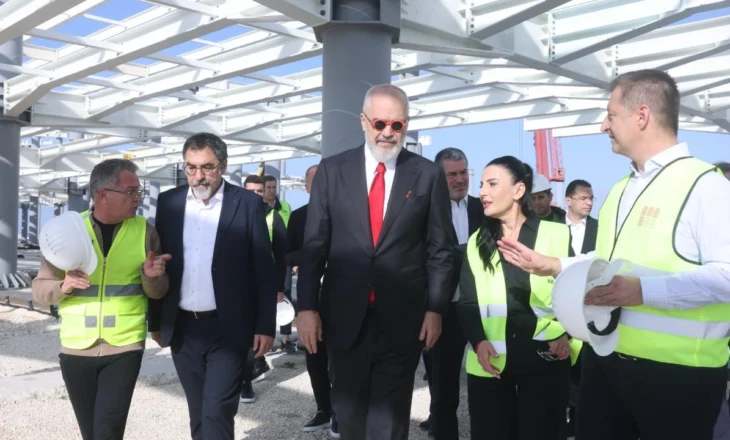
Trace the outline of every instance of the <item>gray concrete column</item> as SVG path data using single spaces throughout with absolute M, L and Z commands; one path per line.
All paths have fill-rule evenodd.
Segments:
M 67 182 L 68 204 L 68 211 L 82 212 L 88 210 L 90 205 L 88 192 L 86 189 L 80 188 L 76 178 L 69 178 Z
M 21 231 L 20 238 L 22 242 L 27 242 L 29 234 L 28 235 L 29 225 L 28 219 L 29 217 L 29 203 L 21 203 Z
M 17 267 L 18 223 L 20 142 L 20 123 L 9 119 L 0 120 L 0 288 L 19 287 L 20 281 L 16 275 Z M 14 65 L 22 65 L 22 36 L 0 45 L 0 63 Z M 4 83 L 16 74 L 0 72 L 0 83 Z M 6 0 L 0 0 L 0 5 L 6 3 Z
M 138 214 L 145 218 L 150 224 L 154 225 L 156 216 L 157 202 L 160 191 L 160 183 L 155 181 L 145 180 L 144 183 L 144 196 L 142 204 L 140 207 Z
M 318 39 L 323 43 L 323 80 L 322 101 L 323 105 L 322 128 L 322 157 L 327 157 L 361 145 L 364 139 L 359 116 L 362 111 L 363 100 L 366 92 L 373 85 L 390 83 L 391 75 L 391 55 L 392 43 L 397 39 L 400 20 L 400 3 L 388 0 L 333 0 L 329 6 L 331 10 L 332 21 L 314 29 Z
M 406 136 L 406 140 L 404 146 L 407 150 L 422 156 L 422 145 L 418 141 L 418 131 L 408 131 Z
M 28 215 L 28 242 L 33 245 L 39 245 L 38 237 L 40 222 L 40 206 L 39 197 L 35 196 L 31 196 L 30 199 Z

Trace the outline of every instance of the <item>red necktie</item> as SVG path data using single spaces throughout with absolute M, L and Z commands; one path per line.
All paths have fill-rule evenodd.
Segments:
M 371 233 L 374 247 L 377 244 L 378 238 L 382 228 L 383 220 L 385 189 L 384 175 L 386 166 L 382 163 L 378 163 L 376 170 L 376 175 L 372 183 L 369 194 L 369 206 Z M 372 304 L 375 300 L 374 287 L 370 293 L 369 302 Z

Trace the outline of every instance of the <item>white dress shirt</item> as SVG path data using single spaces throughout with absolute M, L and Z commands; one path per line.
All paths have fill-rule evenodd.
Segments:
M 459 244 L 467 243 L 469 238 L 469 222 L 467 205 L 468 203 L 468 195 L 462 199 L 457 201 L 451 200 L 452 222 L 455 229 Z M 460 294 L 459 286 L 457 287 L 451 302 L 455 302 L 459 300 Z
M 571 234 L 571 246 L 576 256 L 581 254 L 582 249 L 583 245 L 587 222 L 587 218 L 584 218 L 577 222 L 574 222 L 570 220 L 568 215 L 566 213 L 566 223 L 569 227 Z
M 385 163 L 386 170 L 384 176 L 384 180 L 385 186 L 384 191 L 384 195 L 383 218 L 385 216 L 387 209 L 390 193 L 392 188 L 396 169 L 397 155 Z M 366 187 L 369 194 L 373 181 L 376 175 L 376 169 L 379 162 L 374 158 L 372 153 L 369 148 L 365 144 L 365 163 Z
M 689 195 L 675 231 L 675 242 L 677 251 L 683 258 L 702 263 L 696 269 L 665 276 L 644 277 L 640 279 L 644 304 L 650 307 L 665 309 L 691 309 L 713 304 L 730 302 L 730 228 L 727 223 L 730 218 L 730 182 L 722 175 L 713 172 L 702 175 Z M 682 143 L 663 151 L 646 162 L 644 174 L 640 174 L 632 163 L 632 175 L 620 201 L 618 223 L 622 225 L 634 203 L 641 193 L 663 167 L 677 158 L 690 156 L 687 145 Z M 594 257 L 592 253 L 560 260 L 564 268 L 577 260 Z
M 211 269 L 216 238 L 223 200 L 223 183 L 216 193 L 209 201 L 208 206 L 194 196 L 191 189 L 188 191 L 185 210 L 183 237 L 184 267 L 181 283 L 181 293 L 179 307 L 184 310 L 200 312 L 214 310 L 216 309 L 216 304 Z

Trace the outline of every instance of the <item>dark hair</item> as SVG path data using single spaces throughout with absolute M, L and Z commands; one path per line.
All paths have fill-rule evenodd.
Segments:
M 212 150 L 219 162 L 224 162 L 227 158 L 227 144 L 219 137 L 210 133 L 197 133 L 186 140 L 183 147 L 183 157 L 185 157 L 186 152 L 191 149 L 196 151 L 208 148 Z
M 250 183 L 255 184 L 262 184 L 264 183 L 262 178 L 261 177 L 257 175 L 252 174 L 247 176 L 246 177 L 243 182 L 243 186 L 245 187 L 246 185 Z
M 726 174 L 730 173 L 730 163 L 721 161 L 714 164 L 714 165 L 720 169 L 720 171 Z
M 678 134 L 680 95 L 675 80 L 668 74 L 662 70 L 650 69 L 645 69 L 622 74 L 615 78 L 610 85 L 611 93 L 619 87 L 621 91 L 621 103 L 630 110 L 634 111 L 642 105 L 648 105 L 659 125 L 671 131 L 674 135 Z
M 444 161 L 458 162 L 463 160 L 468 163 L 465 153 L 461 150 L 453 147 L 449 147 L 441 150 L 435 155 L 434 162 L 439 165 L 442 165 Z
M 575 193 L 579 187 L 592 188 L 591 183 L 581 179 L 577 179 L 570 182 L 567 187 L 565 197 L 572 197 Z
M 530 207 L 531 191 L 533 183 L 533 171 L 531 167 L 513 156 L 503 156 L 493 160 L 486 166 L 499 166 L 505 169 L 512 178 L 512 184 L 523 183 L 525 186 L 525 192 L 521 200 L 521 210 L 524 215 L 530 216 Z M 494 268 L 491 262 L 492 257 L 497 250 L 497 242 L 503 235 L 500 219 L 484 216 L 477 237 L 477 245 L 479 249 L 479 254 L 485 268 L 494 274 Z
M 271 175 L 266 175 L 262 177 L 262 181 L 263 183 L 270 182 L 277 182 L 277 178 Z

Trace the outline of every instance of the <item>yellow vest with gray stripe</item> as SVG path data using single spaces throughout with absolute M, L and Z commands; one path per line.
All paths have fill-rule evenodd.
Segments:
M 697 159 L 686 157 L 674 161 L 662 168 L 640 195 L 632 207 L 622 226 L 617 227 L 619 207 L 622 195 L 631 177 L 625 177 L 613 187 L 600 211 L 596 251 L 596 256 L 606 259 L 623 259 L 644 267 L 672 273 L 692 271 L 699 267 L 700 263 L 687 260 L 678 254 L 675 245 L 675 233 L 682 211 L 695 184 L 703 175 L 715 171 L 715 167 Z M 666 363 L 695 367 L 722 367 L 728 364 L 728 342 L 730 338 L 730 304 L 724 303 L 687 310 L 668 310 L 642 306 L 622 308 L 619 324 L 619 341 L 616 352 L 635 357 Z
M 64 297 L 59 304 L 59 314 L 61 318 L 60 336 L 62 346 L 73 349 L 88 349 L 100 338 L 113 346 L 122 346 L 143 341 L 146 337 L 147 300 L 142 289 L 141 272 L 146 256 L 146 219 L 139 216 L 124 221 L 119 229 L 106 258 L 104 258 L 89 218 L 85 212 L 87 230 L 92 240 L 99 264 L 94 272 L 88 276 L 90 287 L 82 290 L 76 290 L 69 296 Z
M 505 368 L 507 351 L 506 343 L 507 313 L 507 290 L 499 254 L 495 251 L 491 261 L 495 269 L 493 274 L 486 270 L 480 257 L 477 242 L 479 230 L 470 237 L 467 246 L 467 255 L 471 271 L 474 276 L 478 303 L 486 339 L 490 342 L 500 358 L 490 358 L 491 363 L 503 372 Z M 530 305 L 537 318 L 537 323 L 533 339 L 543 341 L 555 340 L 565 333 L 565 329 L 555 318 L 552 309 L 552 296 L 553 278 L 530 275 L 530 284 L 531 288 Z M 556 257 L 567 257 L 570 244 L 570 234 L 567 225 L 545 221 L 540 221 L 534 250 L 544 255 Z M 484 377 L 493 377 L 479 365 L 477 356 L 472 347 L 467 353 L 466 370 L 468 374 Z M 573 338 L 570 342 L 571 359 L 574 364 L 582 346 L 581 342 Z

